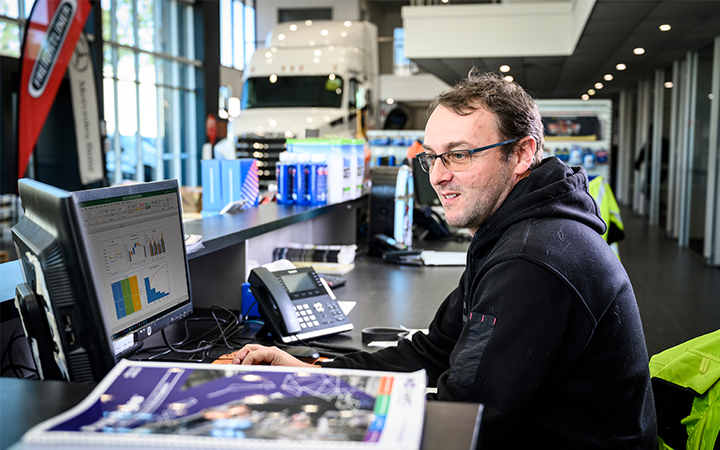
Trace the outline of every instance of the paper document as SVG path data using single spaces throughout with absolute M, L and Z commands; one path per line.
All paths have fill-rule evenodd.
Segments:
M 419 450 L 425 411 L 426 374 L 424 370 L 406 373 L 344 369 L 195 364 L 148 361 L 130 361 L 123 359 L 79 405 L 34 427 L 23 436 L 22 442 L 26 450 L 59 448 L 76 449 L 110 449 L 133 448 L 173 449 L 335 449 L 339 448 Z
M 448 266 L 465 266 L 466 264 L 467 252 L 454 252 L 434 251 L 426 250 L 421 252 L 420 256 L 425 265 Z

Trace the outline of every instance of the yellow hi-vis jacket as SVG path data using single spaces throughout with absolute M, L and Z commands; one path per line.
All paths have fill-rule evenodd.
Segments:
M 619 207 L 609 184 L 605 182 L 602 176 L 597 176 L 590 181 L 589 186 L 589 193 L 595 200 L 599 207 L 602 219 L 605 221 L 607 227 L 606 231 L 602 237 L 609 243 L 619 258 L 617 246 L 615 243 L 625 238 L 624 227 L 621 216 Z

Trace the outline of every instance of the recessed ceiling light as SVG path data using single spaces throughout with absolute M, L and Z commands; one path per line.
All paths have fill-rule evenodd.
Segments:
M 589 89 L 587 92 L 590 96 L 595 95 L 596 91 L 593 89 Z
M 668 81 L 664 83 L 664 87 L 668 89 L 670 89 L 674 87 L 674 83 L 672 81 Z
M 605 81 L 610 81 L 614 79 L 612 78 L 614 78 L 612 74 L 605 74 L 607 75 L 603 75 L 605 76 L 603 77 Z
M 636 47 L 638 48 L 633 49 L 633 53 L 636 55 L 641 55 L 645 53 L 645 49 L 641 47 Z
M 585 101 L 589 100 L 589 98 L 590 98 L 588 94 L 583 94 L 581 97 L 582 100 Z
M 616 69 L 620 71 L 626 70 L 627 66 L 625 64 L 621 63 L 620 63 L 616 65 Z
M 603 88 L 605 86 L 602 83 L 598 82 L 597 83 L 596 82 L 594 86 L 596 90 L 597 88 L 598 90 Z
M 514 81 L 514 78 L 512 76 L 508 75 L 504 77 L 504 80 L 508 82 L 510 82 Z
M 500 71 L 504 73 L 505 72 L 509 72 L 511 69 L 509 65 L 501 65 L 499 68 Z
M 442 3 L 447 3 L 450 1 L 448 0 L 442 0 Z
M 666 32 L 667 31 L 671 30 L 671 26 L 668 24 L 663 24 L 659 26 L 660 31 Z
M 387 100 L 386 98 L 386 102 L 389 106 L 390 105 L 394 104 L 394 99 L 392 98 L 388 98 Z

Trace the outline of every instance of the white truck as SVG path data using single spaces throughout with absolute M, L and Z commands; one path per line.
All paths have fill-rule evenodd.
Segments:
M 237 156 L 258 158 L 261 184 L 275 178 L 275 163 L 285 147 L 285 140 L 309 137 L 329 137 L 356 138 L 358 109 L 362 111 L 364 129 L 376 127 L 378 103 L 378 43 L 376 26 L 368 22 L 352 21 L 305 21 L 301 22 L 286 22 L 276 25 L 268 36 L 265 47 L 256 50 L 244 72 L 240 114 L 233 122 L 232 131 L 237 140 Z

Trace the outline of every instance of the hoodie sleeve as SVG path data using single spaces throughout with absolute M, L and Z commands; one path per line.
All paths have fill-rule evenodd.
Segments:
M 459 297 L 458 292 L 462 292 L 462 284 L 447 296 L 439 308 L 433 320 L 429 326 L 428 334 L 416 333 L 411 340 L 401 340 L 397 347 L 386 348 L 375 352 L 358 352 L 336 358 L 330 362 L 321 363 L 323 367 L 337 367 L 395 371 L 412 371 L 423 369 L 427 370 L 430 386 L 435 386 L 440 375 L 449 369 L 449 358 L 452 351 L 462 330 L 462 301 Z

